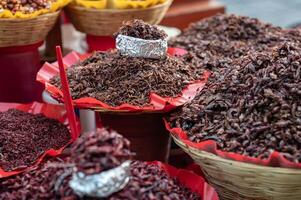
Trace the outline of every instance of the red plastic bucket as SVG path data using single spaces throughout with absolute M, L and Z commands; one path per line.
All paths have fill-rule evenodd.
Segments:
M 14 102 L 25 103 L 35 101 L 41 101 L 41 96 L 43 87 L 40 83 L 36 82 L 36 75 L 41 66 L 40 60 L 40 56 L 38 51 L 38 47 L 43 43 L 39 41 L 39 43 L 31 45 L 14 47 L 8 47 L 0 48 L 0 102 Z
M 99 36 L 87 35 L 86 38 L 87 43 L 89 48 L 88 52 L 99 51 L 105 51 L 109 49 L 115 48 L 115 39 L 111 36 Z
M 166 130 L 162 118 L 162 114 L 150 113 L 129 114 L 111 113 L 100 113 L 101 122 L 103 126 L 108 127 L 115 130 L 121 134 L 125 137 L 131 141 L 131 147 L 132 151 L 137 152 L 136 159 L 146 161 L 150 161 L 157 160 L 167 162 L 169 154 L 170 146 L 170 135 Z

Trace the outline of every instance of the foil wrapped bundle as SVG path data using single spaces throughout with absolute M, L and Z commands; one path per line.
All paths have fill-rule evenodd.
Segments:
M 109 170 L 99 173 L 100 174 L 87 175 L 82 172 L 77 172 L 72 175 L 72 179 L 70 180 L 69 185 L 78 196 L 82 197 L 86 196 L 93 197 L 104 198 L 108 197 L 114 193 L 120 191 L 126 186 L 130 179 L 130 161 L 126 161 L 119 166 Z
M 149 40 L 138 38 L 133 37 L 119 34 L 116 39 L 116 47 L 122 55 L 126 56 L 135 57 L 151 58 L 156 59 L 161 59 L 166 57 L 168 45 L 167 44 L 167 40 L 165 39 Z

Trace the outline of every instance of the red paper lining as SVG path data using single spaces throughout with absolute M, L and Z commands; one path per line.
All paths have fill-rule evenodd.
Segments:
M 34 114 L 43 113 L 46 117 L 56 119 L 62 123 L 66 124 L 67 122 L 67 116 L 64 107 L 56 105 L 45 104 L 34 102 L 30 104 L 5 103 L 0 103 L 0 112 L 2 112 L 12 108 L 20 110 L 26 112 Z M 57 150 L 51 149 L 50 149 L 42 154 L 33 165 L 27 168 L 7 172 L 0 168 L 0 179 L 6 177 L 12 176 L 34 168 L 41 163 L 45 156 L 49 156 L 54 157 L 62 153 L 62 152 L 65 148 L 67 146 L 76 139 L 76 138 L 72 136 L 70 142 L 63 147 Z
M 266 159 L 255 158 L 231 152 L 226 152 L 217 148 L 217 144 L 216 141 L 212 140 L 208 140 L 201 142 L 198 143 L 190 141 L 188 137 L 186 132 L 180 128 L 172 128 L 166 120 L 163 121 L 165 121 L 165 125 L 168 131 L 179 139 L 187 145 L 207 152 L 212 153 L 221 157 L 224 158 L 237 161 L 242 162 L 260 165 L 272 167 L 296 168 L 300 169 L 301 167 L 301 163 L 294 163 L 286 159 L 280 152 L 276 151 L 270 154 L 270 156 Z
M 168 175 L 175 178 L 182 184 L 188 188 L 192 191 L 198 194 L 202 199 L 203 200 L 218 200 L 218 198 L 217 194 L 214 189 L 210 185 L 205 182 L 204 178 L 198 175 L 192 170 L 193 171 L 190 170 L 178 169 L 169 165 L 162 163 L 158 161 L 153 161 L 155 162 L 149 162 L 149 164 L 153 164 L 157 165 L 163 169 Z
M 135 112 L 139 111 L 160 112 L 167 112 L 193 99 L 196 95 L 204 86 L 210 76 L 210 72 L 205 72 L 202 80 L 192 82 L 192 83 L 185 88 L 180 96 L 173 98 L 168 97 L 164 98 L 154 93 L 150 93 L 150 106 L 136 106 L 128 104 L 123 104 L 119 106 L 110 106 L 105 103 L 98 100 L 94 98 L 88 97 L 73 100 L 74 105 L 81 108 L 96 108 L 104 110 L 113 111 L 120 111 Z M 63 101 L 62 96 L 62 91 L 53 85 L 49 83 L 49 80 L 59 72 L 58 68 L 57 63 L 49 64 L 50 63 L 45 63 L 39 72 L 37 76 L 37 80 L 45 85 L 46 91 L 48 91 L 52 97 L 60 101 Z M 71 52 L 71 53 L 64 57 L 63 61 L 66 68 L 71 66 L 71 65 L 83 60 L 87 57 L 87 55 L 81 56 L 75 52 Z M 173 55 L 182 55 L 185 50 L 173 48 L 168 51 Z

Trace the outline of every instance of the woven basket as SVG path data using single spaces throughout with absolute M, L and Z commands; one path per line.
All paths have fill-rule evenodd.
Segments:
M 122 22 L 134 19 L 141 19 L 151 24 L 157 24 L 161 21 L 168 9 L 172 2 L 172 0 L 168 0 L 164 3 L 149 8 L 143 9 L 97 9 L 81 7 L 74 4 L 69 4 L 66 8 L 66 12 L 76 29 L 87 34 L 98 36 L 112 35 L 113 33 L 117 31 L 122 24 Z
M 221 200 L 301 200 L 301 169 L 294 169 L 262 166 L 246 163 L 225 159 L 210 153 L 193 148 L 188 146 L 174 136 L 173 137 L 174 141 L 187 153 L 193 158 L 196 163 L 200 165 L 204 172 L 208 181 L 217 191 Z
M 12 19 L 8 18 L 0 18 L 0 47 L 4 47 L 19 46 L 33 44 L 44 40 L 46 36 L 51 29 L 54 25 L 61 11 L 57 11 L 57 12 L 45 14 L 39 16 L 35 18 L 27 19 L 16 18 Z

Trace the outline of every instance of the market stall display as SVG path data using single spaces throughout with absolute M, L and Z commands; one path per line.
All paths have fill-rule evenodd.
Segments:
M 0 97 L 0 101 L 5 102 L 29 102 L 41 99 L 42 86 L 35 82 L 35 75 L 40 67 L 40 58 L 38 50 L 46 36 L 53 26 L 58 18 L 60 13 L 60 9 L 67 4 L 69 0 L 34 1 L 26 1 L 17 0 L 13 1 L 1 1 L 0 8 L 0 63 L 3 67 L 1 68 L 0 89 L 1 93 Z
M 55 198 L 60 199 L 136 199 L 138 194 L 143 199 L 165 198 L 172 199 L 206 199 L 204 189 L 206 184 L 202 178 L 190 171 L 177 169 L 159 162 L 151 162 L 131 161 L 132 152 L 129 149 L 129 141 L 113 131 L 109 131 L 104 129 L 99 129 L 94 132 L 87 133 L 73 144 L 70 157 L 67 157 L 62 160 L 57 159 L 52 159 L 43 165 L 34 170 L 9 178 L 0 181 L 0 198 L 5 198 L 13 200 L 18 198 L 27 199 L 51 199 Z M 102 177 L 102 179 L 96 179 L 92 177 Z M 215 198 L 207 198 L 207 200 L 214 200 Z M 111 186 L 107 190 L 106 186 Z
M 67 68 L 67 74 L 69 81 L 71 93 L 75 106 L 107 111 L 133 112 L 139 111 L 150 112 L 169 111 L 181 105 L 194 98 L 197 92 L 202 89 L 210 73 L 204 70 L 202 75 L 193 73 L 198 69 L 192 65 L 188 65 L 172 55 L 167 54 L 166 40 L 145 40 L 140 38 L 130 37 L 124 37 L 124 40 L 120 39 L 119 45 L 116 50 L 104 52 L 96 52 L 90 56 L 86 55 L 81 57 L 77 53 L 72 53 L 64 58 L 64 63 Z M 62 102 L 62 93 L 60 89 L 60 80 L 57 74 L 58 70 L 57 63 L 50 64 L 46 63 L 39 72 L 37 76 L 37 80 L 45 84 L 47 91 L 56 99 Z M 145 34 L 145 30 L 151 27 L 150 24 L 142 27 L 133 26 L 132 29 Z M 136 46 L 137 49 L 126 49 L 132 45 Z M 149 56 L 156 56 L 159 51 L 159 57 L 155 59 Z M 132 55 L 122 55 L 126 52 L 130 52 Z M 159 31 L 156 28 L 151 31 Z M 176 50 L 171 53 L 177 54 Z M 139 21 L 140 25 L 144 22 Z M 128 28 L 126 24 L 124 28 Z M 157 51 L 153 51 L 155 47 Z M 161 34 L 165 35 L 160 31 Z
M 299 28 L 286 29 L 262 22 L 258 19 L 230 14 L 221 14 L 193 23 L 179 35 L 172 38 L 158 25 L 174 0 L 0 0 L 0 102 L 20 102 L 16 103 L 0 103 L 0 200 L 48 200 L 59 199 L 63 200 L 100 199 L 119 200 L 123 199 L 226 200 L 301 200 L 301 32 Z M 38 50 L 50 29 L 56 24 L 56 28 L 48 39 L 61 39 L 59 15 L 64 7 L 71 22 L 77 30 L 87 34 L 88 52 L 85 43 L 80 54 L 74 51 L 63 57 L 60 45 L 56 46 L 57 62 L 41 64 Z M 183 10 L 188 5 L 209 4 L 209 1 L 190 0 L 186 2 L 176 0 L 177 4 L 171 12 Z M 38 103 L 44 86 L 43 100 L 53 105 Z M 174 147 L 176 157 L 168 158 Z M 79 115 L 81 128 L 75 114 Z M 197 14 L 199 6 L 192 10 Z M 167 164 L 173 165 L 185 169 L 178 169 Z
M 45 156 L 55 156 L 61 154 L 64 148 L 77 138 L 71 135 L 66 125 L 66 112 L 61 106 L 49 105 L 38 103 L 24 104 L 0 103 L 0 120 L 1 126 L 0 141 L 1 149 L 0 172 L 0 179 L 4 177 L 11 176 L 32 168 L 39 164 L 43 160 Z
M 208 71 L 201 75 L 195 75 L 193 66 L 188 65 L 175 57 L 167 54 L 166 35 L 157 28 L 138 20 L 124 25 L 119 31 L 127 35 L 117 34 L 117 50 L 102 52 L 97 52 L 85 60 L 78 62 L 79 58 L 78 54 L 71 54 L 64 60 L 67 67 L 67 74 L 70 85 L 71 94 L 75 107 L 92 109 L 98 112 L 104 126 L 108 126 L 116 130 L 130 139 L 134 151 L 138 153 L 138 158 L 145 160 L 167 160 L 169 145 L 169 137 L 165 129 L 161 118 L 162 114 L 184 104 L 192 99 L 205 84 L 209 76 Z M 38 74 L 37 79 L 45 84 L 47 91 L 56 99 L 62 102 L 62 93 L 60 89 L 60 80 L 57 75 L 58 69 L 55 62 L 53 65 L 45 64 Z M 148 40 L 137 38 L 142 36 L 145 38 L 153 38 L 156 40 Z M 159 146 L 156 149 L 152 148 L 155 143 Z M 128 49 L 125 48 L 137 46 L 136 48 Z M 130 52 L 132 55 L 122 55 Z M 145 45 L 139 45 L 141 41 Z M 158 35 L 161 39 L 157 40 Z M 132 43 L 127 46 L 126 43 Z M 133 35 L 132 31 L 137 35 Z M 137 37 L 127 36 L 132 35 Z
M 163 60 L 148 60 L 137 58 L 130 59 L 127 57 L 122 56 L 115 52 L 105 52 L 107 53 L 97 52 L 89 59 L 96 61 L 89 63 L 89 60 L 85 60 L 83 64 L 81 63 L 68 69 L 68 78 L 70 82 L 70 86 L 72 98 L 76 100 L 87 97 L 93 98 L 107 105 L 108 108 L 121 107 L 122 104 L 128 104 L 139 107 L 155 107 L 150 104 L 149 94 L 152 92 L 159 96 L 164 98 L 169 97 L 174 98 L 178 96 L 188 83 L 192 82 L 199 78 L 193 74 L 193 69 L 173 58 L 167 58 Z M 57 75 L 50 80 L 50 84 L 51 84 L 60 89 L 61 89 L 60 79 Z
M 175 141 L 201 166 L 209 182 L 213 184 L 222 199 L 297 199 L 301 199 L 301 176 L 300 163 L 301 159 L 300 136 L 301 132 L 300 125 L 301 109 L 300 100 L 300 71 L 301 67 L 300 56 L 300 32 L 295 30 L 286 30 L 266 24 L 262 24 L 258 20 L 245 17 L 238 17 L 232 16 L 219 16 L 200 23 L 196 25 L 195 34 L 212 42 L 207 45 L 194 43 L 197 48 L 193 48 L 193 44 L 187 46 L 197 55 L 197 59 L 204 61 L 198 63 L 204 67 L 212 67 L 213 75 L 205 87 L 195 99 L 191 102 L 168 116 L 166 125 L 172 134 Z M 203 60 L 208 56 L 202 57 L 205 53 L 210 54 L 215 58 L 226 62 L 222 63 L 216 62 L 210 65 Z M 211 29 L 215 34 L 206 34 L 201 32 L 210 25 L 220 24 L 218 29 Z M 219 48 L 210 49 L 210 45 L 220 41 L 227 41 L 227 45 L 219 45 Z M 225 19 L 231 19 L 231 21 L 241 21 L 235 26 L 225 26 Z M 228 47 L 233 44 L 237 47 L 225 52 L 222 47 Z M 242 29 L 238 28 L 245 21 L 249 22 L 248 26 Z M 180 37 L 177 42 L 186 42 L 184 37 Z M 199 48 L 206 49 L 202 53 L 198 52 Z M 219 35 L 218 30 L 223 30 L 223 34 Z M 240 51 L 244 56 L 235 53 Z M 194 40 L 192 36 L 186 40 Z M 217 50 L 223 50 L 220 54 Z M 269 31 L 265 32 L 267 26 Z M 226 33 L 231 30 L 231 34 Z
M 171 78 L 162 81 L 167 81 L 162 85 L 163 91 L 160 92 L 164 95 L 164 92 L 178 96 L 170 97 L 161 97 L 151 92 L 148 87 L 149 94 L 142 90 L 140 95 L 131 98 L 130 93 L 123 94 L 126 103 L 118 103 L 118 98 L 117 94 L 115 97 L 108 96 L 108 98 L 115 98 L 114 102 L 110 104 L 101 101 L 94 97 L 97 97 L 103 99 L 99 93 L 97 96 L 97 90 L 91 88 L 86 91 L 82 90 L 84 87 L 78 78 L 83 78 L 83 76 L 76 76 L 75 73 L 84 73 L 86 69 L 93 70 L 97 73 L 97 69 L 101 69 L 112 64 L 111 63 L 101 64 L 104 61 L 95 59 L 99 56 L 108 55 L 112 55 L 115 60 L 114 64 L 122 64 L 123 58 L 115 51 L 111 52 L 96 52 L 89 58 L 85 60 L 86 56 L 80 57 L 77 53 L 73 52 L 67 55 L 63 60 L 68 72 L 67 74 L 71 81 L 71 93 L 75 106 L 82 108 L 87 108 L 99 111 L 133 112 L 164 112 L 169 111 L 183 104 L 193 98 L 204 85 L 210 74 L 206 71 L 202 77 L 193 75 L 195 77 L 199 77 L 199 79 L 191 82 L 183 80 L 182 77 L 177 77 L 179 83 L 173 83 Z M 60 86 L 58 75 L 59 70 L 56 62 L 52 64 L 45 63 L 37 75 L 37 80 L 45 84 L 47 92 L 49 92 L 53 98 L 61 102 L 63 101 L 62 95 L 62 91 L 54 85 Z M 182 73 L 186 78 L 190 77 L 184 74 L 194 69 L 185 64 L 178 59 L 172 60 L 172 58 L 168 58 L 165 62 L 169 62 L 181 66 L 186 67 L 185 72 L 178 68 L 178 75 Z M 166 83 L 178 87 L 181 82 L 186 86 L 182 91 L 178 88 L 174 88 L 175 91 L 179 91 L 179 93 L 167 91 L 164 87 Z M 84 81 L 84 83 L 93 86 L 99 77 L 93 75 L 93 74 L 88 73 L 85 75 L 89 78 Z M 150 58 L 148 63 L 145 64 L 152 64 L 153 68 L 149 68 L 149 72 L 152 76 L 152 71 L 159 69 L 159 65 Z M 155 83 L 153 83 L 154 88 L 159 87 L 155 84 L 156 74 L 149 80 Z M 125 88 L 120 88 L 116 85 L 112 90 L 116 90 L 120 93 Z M 115 68 L 110 67 L 106 68 L 108 74 L 110 74 Z M 170 66 L 169 76 L 173 76 L 174 69 Z M 137 88 L 138 83 L 132 85 L 133 89 Z M 132 64 L 139 65 L 135 61 L 139 61 L 138 57 Z M 147 71 L 147 69 L 140 68 L 140 72 Z M 134 76 L 128 73 L 128 77 L 134 79 Z M 89 61 L 94 59 L 95 63 L 89 63 Z M 103 94 L 108 93 L 104 90 L 102 90 Z M 117 73 L 115 79 L 119 78 Z M 123 82 L 127 81 L 125 76 Z M 84 65 L 80 67 L 76 66 L 84 64 Z M 104 76 L 100 72 L 99 76 Z M 174 51 L 172 52 L 176 54 L 178 52 Z M 140 102 L 140 105 L 136 103 L 135 102 Z M 164 63 L 164 61 L 157 61 L 160 62 Z M 86 80 L 92 81 L 89 83 Z M 89 65 L 83 66 L 88 63 Z M 161 73 L 165 73 L 162 70 Z M 129 81 L 128 84 L 132 84 Z
M 76 29 L 87 34 L 87 42 L 89 46 L 89 51 L 100 50 L 107 50 L 115 47 L 115 41 L 112 37 L 113 33 L 115 33 L 125 20 L 126 21 L 136 19 L 140 19 L 151 24 L 157 24 L 161 21 L 172 2 L 172 0 L 150 0 L 146 1 L 118 0 L 100 0 L 96 1 L 84 0 L 77 0 L 68 6 L 66 10 L 67 14 L 74 25 Z M 99 46 L 94 44 L 102 44 Z

